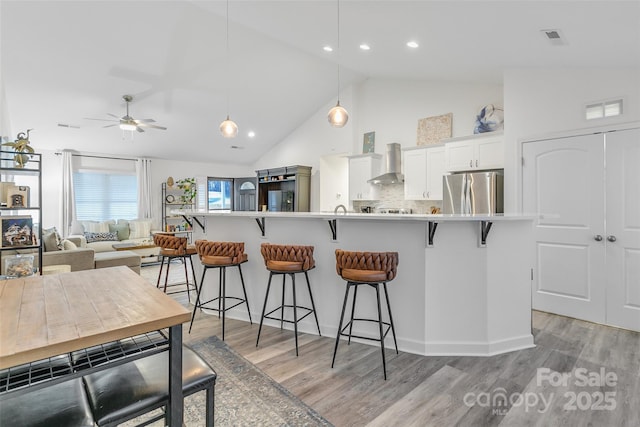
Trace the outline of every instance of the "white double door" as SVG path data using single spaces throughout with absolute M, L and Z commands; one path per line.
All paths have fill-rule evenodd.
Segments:
M 535 226 L 537 266 L 534 275 L 533 308 L 582 319 L 640 331 L 640 128 L 600 134 L 594 134 L 523 143 L 523 212 L 539 214 Z

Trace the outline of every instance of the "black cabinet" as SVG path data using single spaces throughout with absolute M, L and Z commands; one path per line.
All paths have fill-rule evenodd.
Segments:
M 258 210 L 274 212 L 284 211 L 285 212 L 308 212 L 310 208 L 310 189 L 311 167 L 296 165 L 270 169 L 257 170 L 258 188 Z

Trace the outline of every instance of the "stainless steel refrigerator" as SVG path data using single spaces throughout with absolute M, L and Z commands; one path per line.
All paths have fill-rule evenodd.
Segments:
M 486 171 L 482 172 L 473 172 L 457 173 L 443 176 L 443 214 L 489 214 L 504 213 L 504 208 L 503 195 L 504 183 L 502 171 Z

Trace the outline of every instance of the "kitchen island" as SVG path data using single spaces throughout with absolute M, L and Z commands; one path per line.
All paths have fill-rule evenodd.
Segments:
M 487 356 L 534 346 L 531 325 L 531 277 L 534 264 L 533 217 L 517 215 L 437 215 L 294 212 L 235 212 L 173 211 L 184 216 L 193 223 L 194 239 L 243 242 L 250 261 L 242 266 L 253 319 L 259 319 L 268 277 L 260 251 L 260 243 L 313 245 L 316 267 L 309 275 L 323 336 L 335 337 L 346 283 L 335 273 L 335 249 L 359 251 L 397 251 L 399 255 L 398 275 L 388 286 L 399 348 L 403 351 L 424 355 L 466 355 Z M 358 312 L 364 316 L 375 316 L 375 293 L 362 292 L 358 299 Z M 240 291 L 239 278 L 230 273 L 227 282 L 228 296 Z M 306 319 L 298 325 L 301 332 L 316 333 L 312 319 Z M 215 296 L 216 285 L 211 277 L 207 278 L 203 294 Z M 239 308 L 228 312 L 228 316 L 248 321 L 247 313 Z M 277 327 L 277 322 L 264 322 Z

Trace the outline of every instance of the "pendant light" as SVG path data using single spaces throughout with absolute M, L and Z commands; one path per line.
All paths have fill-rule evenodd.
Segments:
M 226 50 L 227 72 L 227 89 L 226 100 L 227 116 L 225 120 L 220 124 L 220 130 L 224 138 L 233 138 L 237 136 L 238 132 L 238 127 L 236 123 L 230 119 L 229 112 L 229 91 L 230 91 L 228 82 L 230 73 L 229 72 L 229 6 L 229 0 L 226 0 Z
M 340 5 L 339 0 L 337 0 L 337 49 L 338 77 L 338 96 L 337 105 L 330 110 L 327 117 L 330 124 L 334 127 L 341 128 L 345 126 L 347 122 L 349 117 L 347 111 L 340 104 L 339 95 L 340 97 L 340 58 L 339 54 L 340 50 Z

